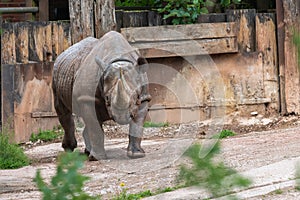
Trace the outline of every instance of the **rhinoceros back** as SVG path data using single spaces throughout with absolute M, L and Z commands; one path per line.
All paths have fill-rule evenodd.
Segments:
M 53 88 L 56 94 L 56 98 L 60 99 L 68 109 L 72 110 L 72 93 L 75 75 L 82 63 L 94 47 L 99 40 L 92 37 L 88 37 L 70 47 L 58 56 L 54 64 L 53 81 Z

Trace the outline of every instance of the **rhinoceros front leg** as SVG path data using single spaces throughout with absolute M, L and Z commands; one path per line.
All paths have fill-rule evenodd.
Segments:
M 145 156 L 145 151 L 142 149 L 141 144 L 142 139 L 143 135 L 143 127 L 144 121 L 148 111 L 148 103 L 149 102 L 145 101 L 140 106 L 136 117 L 130 122 L 129 129 L 129 143 L 127 149 L 127 156 L 131 158 L 140 158 Z
M 102 124 L 99 123 L 97 119 L 94 106 L 89 104 L 85 104 L 87 105 L 83 105 L 82 113 L 82 117 L 85 123 L 85 128 L 83 134 L 84 139 L 86 147 L 85 152 L 85 153 L 89 154 L 89 159 L 90 161 L 97 160 L 101 160 L 106 158 L 106 156 L 104 146 L 104 133 L 102 128 Z

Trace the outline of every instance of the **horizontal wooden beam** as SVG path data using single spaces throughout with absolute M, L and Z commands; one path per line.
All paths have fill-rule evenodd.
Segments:
M 233 21 L 229 23 L 209 23 L 185 25 L 172 25 L 164 26 L 128 28 L 121 29 L 121 32 L 131 45 L 139 49 L 142 55 L 147 58 L 166 57 L 181 56 L 204 55 L 209 54 L 232 53 L 238 52 L 236 29 L 236 25 Z
M 237 44 L 237 40 L 234 36 L 230 38 L 207 39 L 199 40 L 192 40 L 170 41 L 159 42 L 137 43 L 132 43 L 132 47 L 133 46 L 139 49 L 141 54 L 146 58 L 168 57 L 181 56 L 203 55 L 212 54 L 229 53 L 233 53 L 238 52 Z
M 46 118 L 53 117 L 57 117 L 57 116 L 56 112 L 33 112 L 32 114 L 31 112 L 31 117 L 34 118 Z
M 182 40 L 187 40 L 202 39 L 213 38 L 236 37 L 236 30 L 235 26 L 237 25 L 233 22 L 228 23 L 204 23 L 200 24 L 178 25 L 157 26 L 149 27 L 137 27 L 125 28 L 121 29 L 121 32 L 129 42 L 146 42 L 159 41 Z

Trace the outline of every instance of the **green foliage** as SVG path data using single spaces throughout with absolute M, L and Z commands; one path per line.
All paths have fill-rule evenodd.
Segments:
M 156 194 L 159 194 L 173 191 L 181 187 L 166 187 L 168 188 L 161 189 L 156 192 Z
M 150 190 L 143 191 L 139 193 L 135 194 L 128 194 L 126 189 L 123 189 L 121 193 L 117 196 L 112 199 L 115 200 L 138 200 L 142 198 L 151 196 L 153 195 Z
M 214 158 L 220 151 L 220 145 L 219 141 L 210 149 L 203 150 L 209 152 L 205 157 L 201 157 L 200 154 L 201 146 L 197 144 L 191 146 L 184 154 L 186 156 L 192 161 L 192 167 L 188 167 L 183 164 L 180 169 L 180 173 L 178 177 L 179 181 L 183 182 L 186 186 L 190 186 L 194 185 L 205 189 L 209 191 L 213 197 L 216 197 L 228 194 L 235 188 L 244 187 L 248 187 L 251 183 L 250 179 L 245 178 L 238 174 L 235 170 L 230 168 L 226 166 L 221 162 L 218 163 L 214 162 Z
M 278 189 L 273 192 L 273 193 L 277 195 L 282 194 L 283 194 L 283 190 L 279 189 Z
M 148 6 L 153 7 L 155 6 L 156 0 L 115 0 L 115 3 L 116 7 L 144 7 Z
M 152 192 L 149 190 L 144 191 L 134 194 L 128 194 L 126 189 L 123 189 L 121 193 L 117 196 L 112 199 L 115 200 L 137 200 L 146 197 L 153 196 L 159 194 L 173 191 L 181 187 L 166 187 L 168 188 L 160 189 L 156 192 Z
M 225 8 L 231 7 L 241 3 L 241 0 L 220 0 L 220 5 Z
M 29 165 L 29 161 L 28 157 L 24 154 L 24 152 L 22 148 L 16 144 L 10 142 L 9 139 L 8 134 L 2 133 L 0 133 L 0 169 L 14 169 Z
M 41 130 L 40 129 L 38 134 L 32 133 L 31 138 L 30 136 L 30 141 L 33 142 L 35 142 L 39 140 L 46 142 L 47 141 L 52 141 L 59 138 L 63 135 L 63 132 L 58 128 L 56 129 L 43 131 Z
M 296 173 L 295 171 L 296 175 L 295 173 L 296 179 L 296 184 L 295 188 L 299 191 L 300 191 L 300 163 L 297 163 L 296 168 Z
M 208 13 L 208 11 L 207 7 L 213 6 L 214 4 L 212 1 L 208 0 L 180 0 L 176 1 L 172 0 L 168 0 L 164 1 L 165 5 L 163 8 L 159 9 L 158 10 L 159 13 L 163 13 L 164 15 L 163 19 L 166 19 L 171 18 L 174 25 L 179 24 L 189 24 L 194 23 L 196 22 L 199 15 L 202 14 Z
M 37 171 L 36 176 L 34 180 L 36 183 L 38 188 L 43 194 L 43 200 L 70 200 L 68 199 L 77 200 L 85 200 L 100 199 L 100 197 L 94 197 L 90 196 L 83 191 L 84 182 L 88 180 L 89 178 L 78 173 L 78 169 L 82 168 L 83 164 L 87 157 L 82 155 L 75 151 L 76 152 L 67 152 L 63 154 L 59 157 L 56 175 L 52 177 L 51 184 L 47 185 L 44 181 L 39 170 Z
M 143 127 L 147 128 L 152 127 L 168 127 L 169 125 L 169 123 L 167 122 L 154 123 L 154 122 L 145 121 Z
M 298 55 L 298 64 L 300 70 L 300 32 L 296 31 L 294 31 L 294 34 L 293 41 L 296 47 Z
M 233 132 L 234 131 L 223 129 L 225 130 L 223 130 L 218 134 L 217 135 L 219 139 L 228 138 L 226 137 L 234 136 L 237 134 Z

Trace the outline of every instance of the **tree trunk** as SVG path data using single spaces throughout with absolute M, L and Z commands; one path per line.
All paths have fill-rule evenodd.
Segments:
M 108 0 L 69 0 L 69 6 L 71 29 L 70 34 L 71 32 L 71 43 L 73 44 L 80 41 L 86 37 L 91 36 L 99 38 L 107 32 L 111 30 L 115 30 L 116 26 L 114 1 Z

